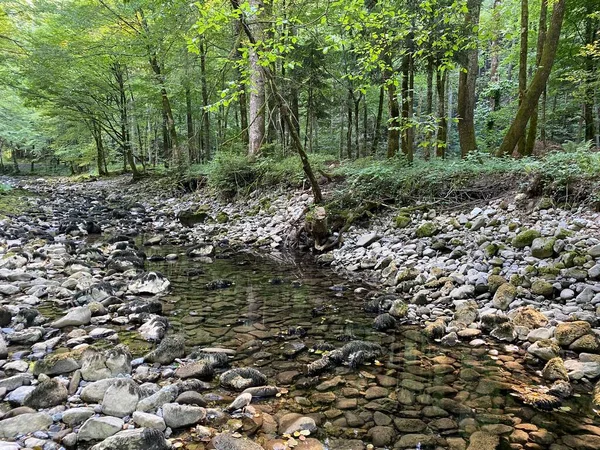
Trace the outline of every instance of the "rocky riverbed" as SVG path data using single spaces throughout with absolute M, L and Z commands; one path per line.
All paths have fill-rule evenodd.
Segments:
M 81 184 L 60 183 L 53 180 L 23 180 L 25 213 L 0 217 L 0 339 L 2 415 L 0 422 L 0 449 L 157 449 L 176 448 L 232 450 L 408 448 L 493 449 L 600 449 L 600 424 L 594 411 L 594 384 L 600 373 L 597 308 L 600 301 L 600 215 L 589 210 L 557 210 L 547 199 L 530 200 L 520 194 L 451 212 L 428 208 L 378 215 L 365 228 L 353 227 L 345 235 L 342 247 L 317 257 L 323 269 L 292 257 L 285 251 L 312 203 L 307 192 L 257 194 L 246 202 L 226 203 L 210 198 L 205 191 L 176 196 L 152 182 L 134 185 L 122 178 Z M 270 255 L 265 260 L 248 252 Z

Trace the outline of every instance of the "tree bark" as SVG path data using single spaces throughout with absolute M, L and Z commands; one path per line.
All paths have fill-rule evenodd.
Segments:
M 434 73 L 433 58 L 428 56 L 427 63 L 427 86 L 426 97 L 425 114 L 428 119 L 431 117 L 433 110 L 433 71 Z M 432 130 L 428 125 L 425 137 L 424 156 L 425 160 L 429 160 L 431 155 L 432 137 Z
M 463 63 L 459 76 L 458 97 L 457 113 L 458 117 L 458 131 L 462 158 L 466 157 L 469 153 L 477 149 L 474 120 L 476 82 L 479 68 L 478 63 L 477 31 L 479 24 L 479 19 L 482 0 L 467 0 L 467 12 L 465 18 L 465 23 L 472 33 L 472 40 L 475 44 L 466 52 L 466 59 Z
M 547 0 L 541 0 L 539 24 L 538 25 L 537 51 L 536 58 L 536 68 L 539 67 L 547 30 Z M 529 156 L 533 154 L 537 134 L 538 124 L 538 111 L 539 99 L 532 114 L 528 131 L 524 155 Z
M 393 77 L 393 70 L 391 57 L 388 49 L 383 57 L 385 58 L 384 81 L 388 96 L 388 104 L 389 116 L 388 127 L 387 150 L 387 157 L 390 158 L 394 157 L 400 149 L 400 130 L 400 108 L 397 96 L 396 87 Z
M 380 87 L 379 96 L 378 107 L 376 119 L 374 127 L 374 137 L 372 143 L 371 150 L 371 154 L 376 155 L 380 138 L 381 130 L 381 125 L 383 114 L 383 109 L 385 93 L 385 89 L 383 85 Z
M 253 158 L 258 155 L 265 139 L 265 77 L 264 73 L 266 68 L 260 65 L 256 45 L 251 45 L 249 49 L 250 79 L 249 122 L 249 147 L 248 152 L 249 156 Z M 249 0 L 249 5 L 252 10 L 256 12 L 253 23 L 249 25 L 253 34 L 260 40 L 262 38 L 263 28 L 260 22 L 264 8 L 262 0 Z
M 519 106 L 521 105 L 524 99 L 527 87 L 527 68 L 528 46 L 528 21 L 529 17 L 528 4 L 528 0 L 521 0 L 520 39 L 519 68 Z M 517 150 L 520 155 L 524 155 L 526 142 L 525 139 L 525 130 L 519 138 L 517 146 Z
M 401 117 L 402 115 L 401 126 L 401 146 L 402 152 L 409 162 L 413 162 L 413 152 L 412 143 L 410 138 L 411 134 L 410 129 L 410 116 L 411 104 L 413 96 L 410 90 L 410 80 L 412 53 L 412 38 L 410 34 L 407 40 L 407 47 L 402 59 L 402 81 L 401 88 L 402 108 Z
M 200 44 L 200 67 L 201 83 L 202 109 L 201 122 L 202 130 L 201 137 L 202 157 L 203 161 L 208 162 L 211 157 L 211 151 L 210 144 L 211 146 L 210 133 L 210 114 L 208 108 L 209 103 L 207 79 L 206 66 L 206 58 L 207 48 L 203 38 Z
M 497 153 L 500 156 L 511 154 L 518 142 L 523 136 L 528 122 L 533 112 L 541 94 L 544 90 L 554 62 L 557 50 L 564 16 L 566 0 L 557 0 L 555 4 L 545 42 L 539 67 L 538 67 L 514 119 Z
M 351 88 L 347 88 L 347 98 L 346 102 L 347 114 L 347 126 L 346 143 L 346 147 L 347 155 L 348 159 L 352 159 L 352 144 L 353 122 L 353 93 Z
M 187 83 L 185 89 L 186 113 L 187 137 L 188 154 L 189 162 L 195 162 L 196 160 L 195 143 L 194 130 L 193 115 L 191 93 L 191 89 Z
M 594 141 L 595 137 L 594 106 L 594 89 L 593 84 L 596 79 L 596 74 L 598 65 L 594 58 L 591 54 L 587 54 L 584 58 L 585 76 L 584 103 L 583 103 L 585 126 L 585 141 Z M 592 1 L 588 1 L 586 7 L 585 32 L 585 44 L 593 46 L 598 32 L 598 21 L 593 17 L 594 9 Z
M 491 59 L 490 64 L 490 83 L 499 83 L 499 75 L 498 71 L 499 65 L 499 56 L 500 50 L 499 41 L 500 37 L 495 33 L 490 46 Z M 499 108 L 500 98 L 499 99 L 500 92 L 497 87 L 490 95 L 489 100 L 490 110 L 495 111 Z M 498 23 L 500 19 L 499 10 L 500 0 L 494 0 L 492 16 L 494 23 Z
M 447 69 L 438 69 L 436 72 L 436 85 L 438 100 L 438 106 L 437 110 L 438 120 L 438 125 L 436 141 L 436 157 L 441 158 L 445 158 L 447 144 L 448 130 L 448 124 L 446 114 L 446 93 Z

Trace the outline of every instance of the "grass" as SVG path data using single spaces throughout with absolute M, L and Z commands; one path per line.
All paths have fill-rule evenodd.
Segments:
M 4 184 L 0 184 L 0 219 L 3 219 L 11 215 L 17 215 L 23 213 L 28 207 L 28 203 L 25 199 L 25 197 L 30 197 L 34 194 L 21 189 L 15 189 L 8 185 Z

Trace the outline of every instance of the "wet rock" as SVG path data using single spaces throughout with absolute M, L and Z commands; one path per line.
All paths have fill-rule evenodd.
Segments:
M 180 405 L 176 403 L 165 403 L 162 407 L 165 424 L 169 427 L 176 429 L 195 424 L 203 420 L 206 416 L 206 409 L 202 407 L 187 405 Z
M 427 322 L 423 332 L 426 336 L 431 339 L 437 339 L 441 338 L 444 334 L 445 330 L 445 322 L 441 319 L 437 319 L 435 322 Z
M 155 315 L 149 319 L 142 324 L 138 331 L 143 338 L 148 341 L 155 342 L 159 341 L 163 339 L 168 328 L 169 328 L 169 323 L 167 318 L 161 316 Z
M 222 386 L 228 389 L 241 391 L 250 387 L 261 386 L 267 384 L 267 377 L 254 368 L 235 368 L 222 373 L 219 379 Z
M 396 435 L 396 433 L 393 427 L 385 426 L 375 426 L 369 430 L 368 434 L 374 446 L 378 448 L 390 446 L 394 442 Z
M 40 375 L 39 384 L 37 384 L 35 388 L 24 400 L 24 405 L 37 409 L 50 408 L 58 405 L 66 401 L 68 397 L 68 392 L 65 386 L 56 379 L 51 379 L 44 375 Z
M 394 329 L 396 326 L 396 320 L 393 316 L 388 313 L 385 313 L 378 316 L 374 319 L 373 327 L 379 331 L 385 331 L 390 329 Z
M 86 306 L 83 306 L 74 308 L 68 312 L 65 316 L 53 322 L 50 326 L 54 328 L 62 328 L 71 326 L 75 327 L 89 324 L 91 320 L 92 315 L 90 309 Z
M 591 434 L 584 434 L 580 435 L 567 435 L 562 437 L 563 443 L 573 449 L 578 450 L 595 450 L 600 448 L 600 436 Z
M 159 363 L 165 365 L 172 363 L 177 358 L 182 358 L 185 354 L 185 340 L 183 336 L 179 335 L 169 335 L 164 338 L 154 350 L 147 354 L 144 358 L 145 361 L 150 362 Z
M 303 416 L 301 414 L 293 413 L 288 413 L 281 417 L 279 421 L 278 433 L 281 435 L 286 434 L 292 435 L 295 431 L 307 430 L 312 433 L 315 433 L 317 430 L 317 426 L 315 422 L 311 417 Z
M 258 398 L 263 397 L 272 397 L 277 395 L 281 390 L 275 386 L 259 386 L 257 387 L 251 387 L 244 390 L 243 393 L 246 393 Z
M 102 402 L 102 412 L 107 415 L 122 418 L 129 415 L 134 411 L 135 411 L 140 398 L 138 385 L 133 380 L 129 379 L 118 379 L 116 382 L 109 386 L 104 395 Z
M 404 301 L 400 300 L 394 300 L 391 305 L 389 311 L 388 311 L 390 315 L 396 318 L 405 318 L 408 312 L 408 307 L 406 303 Z
M 96 381 L 111 377 L 111 372 L 106 365 L 106 357 L 104 353 L 92 347 L 88 347 L 83 353 L 81 357 L 81 374 L 83 379 L 87 381 Z
M 550 381 L 563 380 L 568 381 L 569 377 L 563 361 L 561 358 L 557 357 L 552 359 L 548 361 L 542 371 L 542 375 L 545 379 Z
M 53 422 L 51 416 L 45 413 L 29 413 L 27 414 L 22 414 L 12 418 L 5 419 L 0 421 L 0 438 L 5 439 L 13 439 L 18 435 L 32 433 L 36 431 L 47 429 Z
M 597 336 L 594 334 L 587 334 L 577 339 L 571 344 L 569 345 L 569 349 L 578 352 L 597 352 L 600 348 Z
M 175 376 L 182 379 L 192 378 L 207 379 L 211 379 L 214 375 L 214 367 L 210 364 L 205 361 L 196 362 L 185 364 L 177 368 L 175 372 Z
M 158 430 L 150 428 L 142 428 L 140 429 L 126 430 L 118 433 L 93 446 L 90 450 L 169 450 L 171 447 L 167 442 L 162 432 Z
M 370 233 L 362 236 L 357 240 L 356 245 L 358 247 L 367 247 L 374 242 L 378 241 L 381 237 L 376 233 Z
M 585 321 L 576 321 L 574 322 L 562 323 L 558 325 L 555 330 L 555 338 L 557 342 L 560 346 L 568 346 L 576 340 L 581 337 L 587 334 L 591 333 L 591 327 L 589 323 Z
M 246 438 L 239 437 L 235 437 L 228 433 L 223 433 L 214 437 L 211 442 L 212 447 L 216 450 L 263 450 L 262 446 L 259 445 Z
M 500 442 L 499 436 L 487 432 L 481 431 L 477 431 L 470 435 L 469 442 L 469 446 L 467 450 L 495 450 L 499 448 Z

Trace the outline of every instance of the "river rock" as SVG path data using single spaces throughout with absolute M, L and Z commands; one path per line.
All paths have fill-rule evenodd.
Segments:
M 109 386 L 104 395 L 102 403 L 102 412 L 107 415 L 123 418 L 135 411 L 140 398 L 138 386 L 136 382 L 130 379 L 118 379 L 115 383 Z
M 32 433 L 36 431 L 48 429 L 47 428 L 53 423 L 51 415 L 44 413 L 26 413 L 12 418 L 6 419 L 0 421 L 0 438 L 7 439 L 13 439 L 18 435 Z
M 181 428 L 186 426 L 193 425 L 203 420 L 206 416 L 206 409 L 202 407 L 187 405 L 180 405 L 176 403 L 165 403 L 162 408 L 164 421 L 167 426 L 173 428 Z
M 106 392 L 110 386 L 114 384 L 120 380 L 119 378 L 108 378 L 87 384 L 82 390 L 80 396 L 83 401 L 89 403 L 100 403 L 103 399 Z
M 589 323 L 585 321 L 577 321 L 573 322 L 568 322 L 557 325 L 554 335 L 557 342 L 561 346 L 568 346 L 576 340 L 581 337 L 587 334 L 591 333 L 591 327 Z
M 76 327 L 89 324 L 91 320 L 92 315 L 90 309 L 86 306 L 83 306 L 74 308 L 68 312 L 65 316 L 53 322 L 50 326 L 54 328 L 62 328 L 70 326 Z
M 569 377 L 563 361 L 561 358 L 557 357 L 549 360 L 546 364 L 542 371 L 542 375 L 546 380 L 551 381 L 561 380 L 568 381 Z
M 292 435 L 295 431 L 307 430 L 312 433 L 317 432 L 317 426 L 314 420 L 310 417 L 304 416 L 300 414 L 296 413 L 288 413 L 281 417 L 279 421 L 278 433 L 281 435 L 286 434 Z
M 36 375 L 44 374 L 49 375 L 58 375 L 72 372 L 80 368 L 80 364 L 77 360 L 80 356 L 81 353 L 73 352 L 51 354 L 42 359 L 35 362 L 33 369 L 33 374 Z
M 177 358 L 182 358 L 185 354 L 185 340 L 183 336 L 179 335 L 169 335 L 164 338 L 154 350 L 147 354 L 144 358 L 145 361 L 150 362 L 159 363 L 165 365 L 172 363 Z
M 115 417 L 91 417 L 82 425 L 78 435 L 78 441 L 100 441 L 121 431 L 124 424 L 123 420 Z
M 250 387 L 262 386 L 267 384 L 267 377 L 256 369 L 252 368 L 235 368 L 222 373 L 219 379 L 222 386 L 232 390 L 242 391 Z
M 179 388 L 175 385 L 169 385 L 163 387 L 157 392 L 147 397 L 141 399 L 138 403 L 136 409 L 139 411 L 146 412 L 155 411 L 159 407 L 167 403 L 173 402 L 177 397 L 179 393 Z
M 96 381 L 111 377 L 111 372 L 106 365 L 106 357 L 104 353 L 92 347 L 88 347 L 83 353 L 81 359 L 81 374 L 83 379 L 87 381 Z
M 128 286 L 128 291 L 133 294 L 152 294 L 154 295 L 163 293 L 167 291 L 170 285 L 170 281 L 160 273 L 156 272 L 147 272 Z
M 166 425 L 164 419 L 156 415 L 143 412 L 139 411 L 135 411 L 132 417 L 135 424 L 143 428 L 149 428 L 156 429 L 160 431 L 164 431 L 166 429 Z
M 535 342 L 528 347 L 527 351 L 533 355 L 543 360 L 547 361 L 557 357 L 559 355 L 560 349 L 556 343 L 548 339 L 542 339 Z
M 93 446 L 90 450 L 169 450 L 172 448 L 165 439 L 164 435 L 160 430 L 149 428 L 140 428 L 122 431 L 107 438 L 103 441 Z
M 515 300 L 517 292 L 516 288 L 511 284 L 507 283 L 501 285 L 497 290 L 493 298 L 493 304 L 495 308 L 499 309 L 504 311 L 508 309 L 510 304 Z
M 34 390 L 24 399 L 24 405 L 37 409 L 50 408 L 58 405 L 66 401 L 68 397 L 68 392 L 66 387 L 56 379 L 49 378 L 44 375 L 40 375 L 39 379 L 40 383 L 36 385 Z
M 81 424 L 94 415 L 94 409 L 89 407 L 78 407 L 76 408 L 72 408 L 65 410 L 62 414 L 62 421 L 66 424 L 71 427 Z
M 263 447 L 256 443 L 246 438 L 240 437 L 235 437 L 228 433 L 223 433 L 214 437 L 211 442 L 212 447 L 216 450 L 263 450 Z
M 543 327 L 549 322 L 546 316 L 537 310 L 529 306 L 526 307 L 518 308 L 512 318 L 512 320 L 515 326 L 521 326 L 525 327 L 529 329 L 535 329 Z
M 533 256 L 541 259 L 548 258 L 552 256 L 554 252 L 554 246 L 556 242 L 556 238 L 552 237 L 540 237 L 533 240 L 531 247 L 531 251 Z

